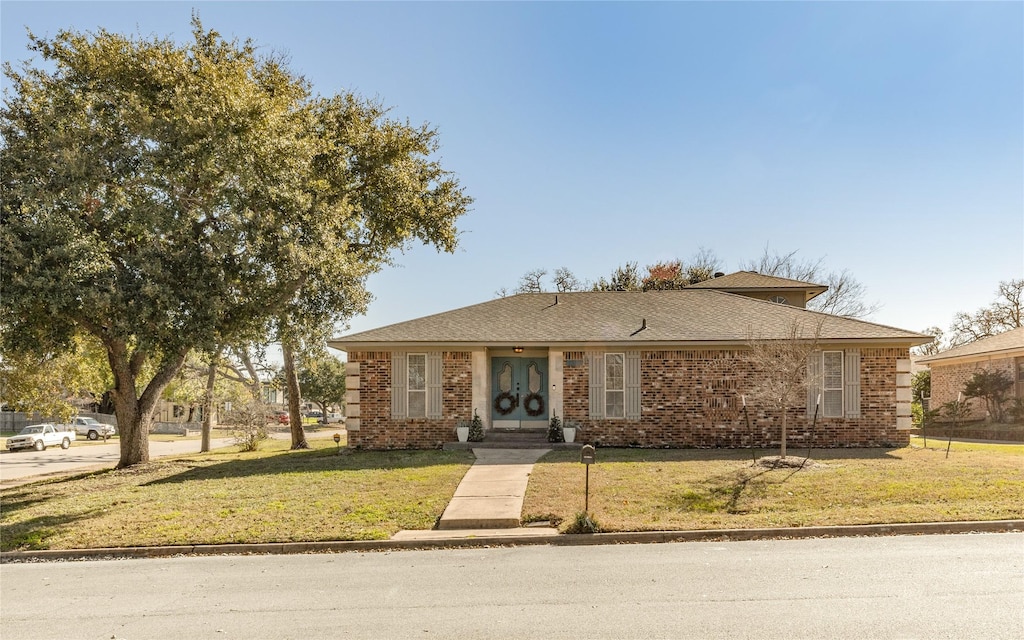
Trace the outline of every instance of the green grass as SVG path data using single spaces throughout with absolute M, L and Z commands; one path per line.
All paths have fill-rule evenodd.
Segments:
M 81 548 L 224 543 L 383 539 L 402 529 L 432 529 L 474 458 L 467 452 L 416 451 L 337 453 L 332 440 L 313 440 L 309 451 L 287 451 L 288 441 L 266 441 L 256 453 L 238 453 L 235 448 L 172 459 L 163 459 L 123 470 L 112 470 L 35 483 L 0 492 L 0 547 L 4 550 Z
M 914 447 L 892 450 L 868 449 L 814 450 L 811 457 L 824 465 L 800 470 L 753 467 L 749 450 L 599 450 L 590 471 L 590 510 L 604 531 L 626 531 L 864 524 L 877 523 L 1014 519 L 1024 517 L 1024 446 L 955 443 L 947 461 L 944 441 L 941 449 Z M 584 469 L 574 452 L 552 452 L 535 466 L 524 503 L 525 521 L 551 520 L 568 528 L 584 504 Z
M 238 453 L 236 448 L 155 461 L 129 469 L 81 474 L 0 491 L 0 548 L 6 550 L 229 543 L 384 539 L 403 529 L 431 529 L 474 459 L 469 452 L 411 451 L 338 453 L 332 439 L 310 439 L 311 451 L 287 451 L 288 440 L 270 440 L 255 453 Z M 954 442 L 948 460 L 945 456 L 945 441 L 929 441 L 930 448 L 814 450 L 811 458 L 823 465 L 801 470 L 753 467 L 749 451 L 600 449 L 590 471 L 590 513 L 601 531 L 626 531 L 828 525 L 936 521 L 992 520 L 1024 517 L 1024 446 Z M 580 523 L 585 469 L 576 452 L 550 452 L 534 467 L 524 505 L 524 521 L 553 520 L 565 530 Z

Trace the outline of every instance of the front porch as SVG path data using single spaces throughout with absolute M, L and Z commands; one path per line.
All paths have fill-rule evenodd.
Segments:
M 500 429 L 485 430 L 484 440 L 477 442 L 446 442 L 441 449 L 446 450 L 499 449 L 539 449 L 578 450 L 583 446 L 584 442 L 562 443 L 552 443 L 547 441 L 547 429 L 516 429 L 512 430 Z

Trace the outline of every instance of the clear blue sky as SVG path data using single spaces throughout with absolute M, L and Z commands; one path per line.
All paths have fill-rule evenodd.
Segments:
M 1024 7 L 1022 3 L 228 3 L 19 3 L 1 4 L 3 61 L 25 59 L 25 27 L 42 36 L 67 28 L 190 37 L 189 18 L 194 6 L 208 28 L 255 41 L 269 52 L 281 53 L 324 94 L 350 90 L 382 100 L 397 117 L 434 124 L 440 130 L 443 160 L 475 199 L 455 256 L 416 246 L 369 283 L 376 299 L 366 316 L 352 319 L 351 330 L 362 330 L 492 299 L 500 287 L 512 288 L 527 269 L 566 266 L 585 279 L 607 276 L 619 264 L 689 257 L 704 246 L 724 259 L 727 272 L 760 254 L 765 246 L 851 271 L 881 308 L 870 320 L 913 330 L 948 325 L 956 311 L 974 311 L 994 300 L 998 281 L 1024 277 Z

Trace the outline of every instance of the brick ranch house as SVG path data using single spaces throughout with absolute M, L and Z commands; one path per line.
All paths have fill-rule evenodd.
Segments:
M 1002 371 L 1016 384 L 1008 397 L 1024 398 L 1024 328 L 1017 328 L 994 336 L 989 337 L 931 356 L 917 359 L 917 363 L 927 365 L 931 371 L 931 396 L 930 407 L 936 409 L 946 403 L 957 399 L 965 384 L 977 370 Z M 984 399 L 967 399 L 971 407 L 970 419 L 984 419 L 987 415 Z M 940 415 L 939 420 L 947 420 Z
M 808 404 L 791 410 L 788 444 L 807 445 L 816 397 L 823 398 L 812 443 L 817 447 L 902 446 L 910 442 L 910 347 L 930 341 L 929 336 L 872 323 L 805 310 L 805 302 L 828 289 L 820 285 L 738 271 L 682 290 L 641 292 L 593 292 L 521 294 L 333 339 L 327 345 L 347 353 L 348 393 L 346 414 L 349 446 L 368 449 L 437 448 L 456 439 L 455 424 L 479 414 L 487 430 L 544 430 L 552 414 L 582 426 L 581 440 L 603 446 L 679 447 L 776 447 L 781 439 L 777 416 L 761 407 L 750 406 L 751 430 L 743 420 L 741 396 L 753 387 L 759 375 L 745 359 L 750 337 L 784 340 L 794 326 L 801 326 L 806 336 L 820 323 L 820 348 L 808 362 L 817 382 L 807 391 Z

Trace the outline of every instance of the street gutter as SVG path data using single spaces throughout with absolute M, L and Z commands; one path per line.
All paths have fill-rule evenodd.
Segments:
M 1024 520 L 983 521 L 883 524 L 778 528 L 631 532 L 585 534 L 521 535 L 473 537 L 470 531 L 437 531 L 437 537 L 432 539 L 343 541 L 138 547 L 0 552 L 0 563 L 156 558 L 180 556 L 233 555 L 268 555 L 442 549 L 542 545 L 567 546 L 717 541 L 736 541 L 873 536 L 1024 532 Z

